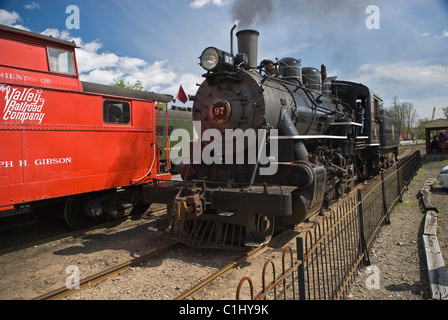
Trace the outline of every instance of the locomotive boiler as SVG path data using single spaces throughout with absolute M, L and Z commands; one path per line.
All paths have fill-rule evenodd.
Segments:
M 381 100 L 364 85 L 343 81 L 336 81 L 335 77 L 327 77 L 326 68 L 302 68 L 300 60 L 290 57 L 275 61 L 267 60 L 257 61 L 258 31 L 242 30 L 237 33 L 239 51 L 236 55 L 211 47 L 205 49 L 200 57 L 200 65 L 205 69 L 204 80 L 193 99 L 192 115 L 199 138 L 191 148 L 191 161 L 184 166 L 182 182 L 161 183 L 156 180 L 144 188 L 147 201 L 167 203 L 168 219 L 159 226 L 185 243 L 195 246 L 217 247 L 236 246 L 259 246 L 268 242 L 277 227 L 293 226 L 316 214 L 332 200 L 349 191 L 357 181 L 377 174 L 381 168 L 395 162 L 398 145 L 398 126 L 388 120 L 386 129 L 380 110 Z M 382 148 L 380 138 L 388 133 L 388 148 Z

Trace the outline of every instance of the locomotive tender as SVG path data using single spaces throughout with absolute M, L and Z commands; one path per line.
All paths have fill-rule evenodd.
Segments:
M 194 96 L 192 115 L 198 126 L 200 136 L 211 130 L 222 134 L 223 138 L 217 140 L 224 144 L 224 136 L 230 130 L 266 132 L 266 135 L 258 135 L 257 146 L 265 146 L 264 153 L 270 155 L 268 164 L 259 162 L 263 151 L 259 149 L 255 163 L 248 162 L 250 141 L 243 139 L 244 163 L 225 162 L 226 153 L 235 151 L 239 147 L 236 141 L 230 151 L 227 145 L 212 150 L 213 159 L 219 159 L 213 164 L 195 161 L 198 152 L 210 151 L 210 145 L 217 141 L 201 141 L 191 148 L 192 161 L 183 167 L 183 182 L 162 182 L 155 179 L 153 183 L 144 186 L 145 199 L 150 202 L 166 203 L 168 208 L 168 220 L 161 221 L 159 229 L 170 232 L 172 236 L 192 246 L 208 247 L 259 246 L 268 242 L 278 226 L 286 227 L 296 225 L 319 212 L 324 206 L 352 189 L 357 182 L 375 175 L 396 161 L 399 142 L 399 122 L 380 111 L 381 99 L 364 85 L 327 77 L 325 65 L 319 70 L 312 68 L 302 68 L 298 59 L 284 58 L 275 62 L 268 60 L 257 62 L 258 32 L 253 30 L 242 30 L 237 33 L 239 51 L 236 55 L 211 47 L 204 50 L 200 58 L 200 64 L 207 72 L 203 75 L 205 79 Z M 275 163 L 275 174 L 267 175 L 260 174 L 260 170 Z
M 68 225 L 75 229 L 85 227 L 105 216 L 114 218 L 129 214 L 134 207 L 143 201 L 142 186 L 146 178 L 171 179 L 171 175 L 160 169 L 160 150 L 164 148 L 156 132 L 156 120 L 163 127 L 156 115 L 156 101 L 165 103 L 172 100 L 172 96 L 109 86 L 80 81 L 77 67 L 74 43 L 6 26 L 0 25 L 0 135 L 2 143 L 0 150 L 0 217 L 14 214 L 40 210 L 48 211 L 51 205 L 64 205 L 64 214 Z

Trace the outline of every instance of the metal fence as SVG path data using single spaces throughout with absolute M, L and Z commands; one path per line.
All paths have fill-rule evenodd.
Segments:
M 262 271 L 262 290 L 255 294 L 253 280 L 248 277 L 242 278 L 238 286 L 236 298 L 240 300 L 243 290 L 249 290 L 250 297 L 254 300 L 268 299 L 303 300 L 327 300 L 344 299 L 354 279 L 355 272 L 362 266 L 370 265 L 369 249 L 381 226 L 385 223 L 390 223 L 389 215 L 395 205 L 401 201 L 402 194 L 415 173 L 421 165 L 420 151 L 400 161 L 397 166 L 390 169 L 353 191 L 341 201 L 331 207 L 314 226 L 296 239 L 297 250 L 294 258 L 293 250 L 290 246 L 284 247 L 281 272 L 277 272 L 275 263 L 272 259 L 266 262 Z

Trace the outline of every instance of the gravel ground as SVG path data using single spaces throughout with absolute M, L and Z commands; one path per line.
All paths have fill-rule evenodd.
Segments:
M 391 215 L 391 224 L 383 227 L 374 242 L 370 252 L 371 266 L 360 270 L 347 298 L 353 300 L 421 300 L 430 299 L 430 291 L 428 283 L 428 274 L 422 239 L 422 233 L 424 222 L 424 216 L 417 197 L 419 191 L 428 179 L 435 178 L 443 166 L 448 165 L 448 160 L 427 163 L 422 166 L 408 187 L 408 191 L 404 193 L 402 203 L 396 206 Z M 438 220 L 438 239 L 442 254 L 446 263 L 448 256 L 448 211 L 446 205 L 448 197 L 448 190 L 444 189 L 436 182 L 433 187 L 431 194 L 432 202 L 439 209 Z
M 68 276 L 66 269 L 68 265 L 79 266 L 82 278 L 96 272 L 109 268 L 113 265 L 142 254 L 164 238 L 157 233 L 148 229 L 148 224 L 143 221 L 138 222 L 125 228 L 96 230 L 81 237 L 58 241 L 1 256 L 0 263 L 0 299 L 30 299 L 51 289 L 63 287 Z M 438 161 L 425 164 L 414 178 L 403 196 L 403 203 L 398 205 L 391 214 L 391 224 L 383 227 L 376 239 L 370 252 L 370 257 L 372 264 L 370 274 L 365 268 L 359 271 L 348 295 L 349 300 L 423 300 L 429 298 L 429 290 L 426 263 L 422 248 L 421 234 L 423 217 L 416 195 L 427 179 L 436 177 L 441 168 L 448 163 Z M 130 269 L 115 277 L 98 284 L 89 289 L 78 291 L 66 298 L 70 300 L 172 300 L 196 282 L 205 278 L 241 255 L 241 251 L 194 249 L 183 246 L 179 246 L 162 255 Z M 263 255 L 252 259 L 230 274 L 219 278 L 203 291 L 188 298 L 195 300 L 234 300 L 237 284 L 242 277 L 247 276 L 254 278 L 257 292 L 261 283 L 258 279 L 266 259 L 281 261 L 282 248 L 287 244 L 295 248 L 295 238 L 300 230 L 292 230 L 274 242 Z M 432 191 L 432 201 L 439 208 L 438 233 L 439 244 L 446 262 L 448 255 L 448 217 L 444 202 L 447 198 L 448 192 L 436 183 Z M 374 283 L 366 281 L 377 275 Z
M 426 264 L 421 237 L 424 216 L 416 195 L 428 178 L 435 178 L 440 170 L 448 161 L 425 163 L 413 179 L 403 197 L 403 202 L 397 206 L 391 214 L 391 224 L 383 226 L 370 251 L 371 267 L 359 271 L 348 294 L 348 300 L 424 300 L 430 297 Z M 90 290 L 68 297 L 72 299 L 155 299 L 171 300 L 196 281 L 202 280 L 225 264 L 231 256 L 238 257 L 238 252 L 232 252 L 216 250 L 199 250 L 184 247 L 164 257 L 145 263 L 141 266 L 96 286 Z M 284 235 L 282 239 L 277 239 L 263 255 L 253 259 L 228 275 L 219 278 L 204 290 L 188 298 L 195 300 L 212 300 L 235 299 L 236 288 L 240 279 L 245 276 L 250 276 L 254 281 L 257 293 L 261 284 L 259 277 L 265 261 L 272 258 L 280 266 L 282 248 L 287 244 L 295 248 L 295 237 L 299 234 L 297 230 Z M 443 205 L 448 193 L 436 183 L 432 191 L 433 202 L 439 209 L 439 241 L 443 256 L 448 258 L 448 217 Z M 376 282 L 368 281 L 374 274 L 378 276 Z

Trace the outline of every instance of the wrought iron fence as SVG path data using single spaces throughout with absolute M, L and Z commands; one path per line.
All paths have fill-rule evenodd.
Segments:
M 240 299 L 243 288 L 249 291 L 251 299 L 256 300 L 266 299 L 305 300 L 325 300 L 344 299 L 350 286 L 354 279 L 355 272 L 362 266 L 370 265 L 369 249 L 381 226 L 385 223 L 390 223 L 389 215 L 395 205 L 399 202 L 406 187 L 421 165 L 420 151 L 400 161 L 397 166 L 383 172 L 377 177 L 352 192 L 342 200 L 329 209 L 314 226 L 296 239 L 297 252 L 295 258 L 291 246 L 284 247 L 281 272 L 277 272 L 275 263 L 272 259 L 266 262 L 262 271 L 262 290 L 255 294 L 253 280 L 248 277 L 242 278 L 238 286 L 236 299 Z M 269 278 L 268 272 L 273 272 Z M 270 282 L 265 281 L 270 278 Z

